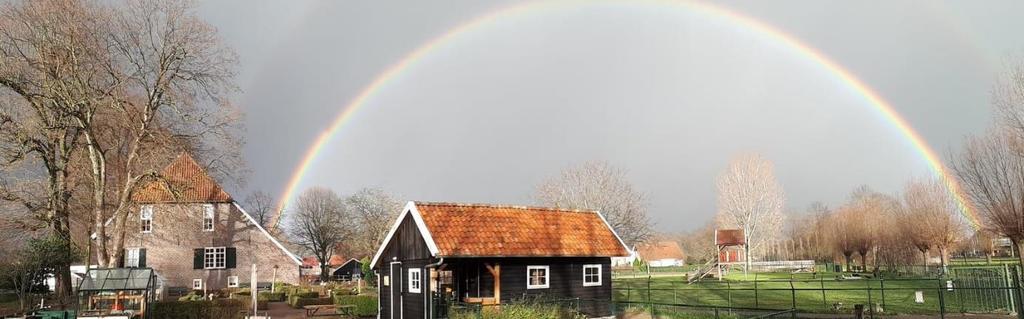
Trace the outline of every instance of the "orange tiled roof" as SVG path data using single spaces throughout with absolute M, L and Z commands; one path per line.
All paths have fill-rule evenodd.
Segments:
M 533 207 L 417 202 L 416 206 L 438 249 L 437 256 L 464 257 L 498 256 L 503 257 L 576 256 L 628 256 L 628 252 L 614 233 L 596 212 Z
M 646 260 L 677 259 L 684 259 L 684 254 L 679 244 L 674 241 L 660 241 L 643 245 L 638 249 L 640 257 Z
M 342 265 L 349 260 L 344 257 L 337 255 L 332 255 L 329 259 L 327 263 L 328 267 L 337 267 Z M 314 268 L 319 267 L 319 263 L 316 256 L 312 256 L 302 257 L 302 266 L 307 267 Z
M 134 193 L 132 198 L 135 203 L 164 203 L 233 202 L 232 198 L 206 172 L 188 153 L 182 153 L 160 173 L 160 180 L 150 182 Z

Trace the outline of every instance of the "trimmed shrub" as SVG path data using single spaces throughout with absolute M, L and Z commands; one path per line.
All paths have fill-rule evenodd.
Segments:
M 178 301 L 200 301 L 205 299 L 204 297 L 198 294 L 194 291 L 190 292 L 186 295 L 178 298 Z
M 301 308 L 308 305 L 327 305 L 332 304 L 333 299 L 329 298 L 295 298 L 292 300 L 290 300 L 289 305 L 294 308 Z
M 285 293 L 281 292 L 273 292 L 275 293 L 267 292 L 259 292 L 259 299 L 262 300 L 266 300 L 270 302 L 277 302 L 286 301 L 286 297 Z
M 298 292 L 288 295 L 287 300 L 287 301 L 290 305 L 294 305 L 297 299 L 310 298 L 318 298 L 319 294 L 315 292 L 310 292 L 306 291 L 308 292 Z
M 354 289 L 348 288 L 339 288 L 332 291 L 335 296 L 340 295 L 355 295 L 355 293 Z
M 378 296 L 372 295 L 334 295 L 334 303 L 338 305 L 355 305 L 354 315 L 364 317 L 377 315 L 378 307 Z
M 228 299 L 208 301 L 174 301 L 156 302 L 151 304 L 147 311 L 150 318 L 157 319 L 238 319 L 244 317 L 240 314 L 246 310 L 246 304 L 238 300 Z

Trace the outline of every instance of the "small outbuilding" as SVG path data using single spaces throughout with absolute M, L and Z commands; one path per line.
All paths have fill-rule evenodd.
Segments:
M 331 276 L 336 280 L 344 281 L 348 281 L 355 280 L 361 278 L 362 274 L 362 264 L 358 259 L 351 258 L 333 271 Z
M 574 300 L 579 310 L 589 317 L 612 317 L 611 257 L 628 256 L 629 252 L 620 238 L 598 212 L 552 208 L 472 204 L 409 202 L 398 217 L 371 262 L 371 267 L 378 275 L 380 318 L 434 318 L 454 303 L 497 305 L 527 298 L 544 298 L 552 300 Z

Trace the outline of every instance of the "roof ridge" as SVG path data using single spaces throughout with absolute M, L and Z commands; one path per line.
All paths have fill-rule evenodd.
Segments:
M 539 210 L 546 211 L 580 213 L 592 213 L 597 214 L 598 210 L 573 209 L 554 207 L 531 206 L 519 205 L 496 204 L 478 203 L 467 203 L 445 202 L 415 201 L 413 202 L 418 206 L 422 205 L 425 206 L 443 206 L 466 207 L 480 207 L 502 209 L 508 209 L 531 210 L 535 211 Z

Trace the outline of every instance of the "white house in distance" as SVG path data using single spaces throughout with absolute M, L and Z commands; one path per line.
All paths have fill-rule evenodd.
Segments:
M 681 266 L 685 265 L 685 255 L 678 243 L 674 241 L 654 241 L 656 242 L 647 243 L 639 247 L 636 251 L 638 258 L 645 261 L 652 267 L 666 267 Z

